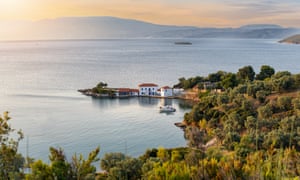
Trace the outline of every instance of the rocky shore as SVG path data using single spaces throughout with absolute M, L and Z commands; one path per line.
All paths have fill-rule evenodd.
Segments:
M 116 97 L 112 94 L 101 94 L 93 92 L 92 89 L 80 89 L 77 91 L 87 96 L 98 97 Z

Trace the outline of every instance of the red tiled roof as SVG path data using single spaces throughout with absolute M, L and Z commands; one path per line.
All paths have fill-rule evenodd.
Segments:
M 172 89 L 172 88 L 168 86 L 163 86 L 165 87 L 161 87 L 161 89 Z
M 118 88 L 118 91 L 121 92 L 139 92 L 139 90 L 137 89 L 123 88 Z
M 156 87 L 159 86 L 153 83 L 142 83 L 144 84 L 140 84 L 139 87 L 152 87 L 152 86 Z
M 137 89 L 130 89 L 131 92 L 139 92 L 139 90 Z
M 118 91 L 121 92 L 130 92 L 130 89 L 128 88 L 118 88 Z

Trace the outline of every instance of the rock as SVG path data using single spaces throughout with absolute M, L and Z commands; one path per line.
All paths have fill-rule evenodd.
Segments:
M 178 123 L 174 123 L 174 125 L 180 128 L 185 129 L 186 127 L 186 125 L 185 124 L 181 122 L 176 122 Z

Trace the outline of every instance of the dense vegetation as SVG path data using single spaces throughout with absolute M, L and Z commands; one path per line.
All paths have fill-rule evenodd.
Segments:
M 0 118 L 0 179 L 13 179 L 22 178 L 22 174 L 18 172 L 24 165 L 25 160 L 22 156 L 22 155 L 17 153 L 18 149 L 19 143 L 23 138 L 23 134 L 21 130 L 20 130 L 16 132 L 15 131 L 10 125 L 9 120 L 10 122 L 10 117 L 8 116 L 8 112 L 4 112 L 2 117 L 1 115 Z M 12 138 L 12 136 L 16 137 L 16 139 Z
M 187 126 L 184 130 L 184 134 L 187 141 L 188 147 L 182 148 L 166 149 L 162 148 L 147 150 L 144 155 L 137 158 L 131 157 L 121 153 L 109 153 L 104 155 L 100 162 L 101 168 L 106 172 L 95 175 L 96 170 L 92 163 L 98 161 L 99 148 L 91 152 L 86 161 L 82 156 L 74 155 L 71 161 L 67 161 L 62 149 L 50 148 L 50 164 L 46 164 L 40 160 L 31 162 L 31 174 L 25 175 L 27 179 L 137 179 L 188 179 L 300 179 L 300 92 L 300 74 L 292 74 L 286 71 L 276 72 L 273 67 L 263 65 L 257 75 L 251 66 L 246 66 L 239 69 L 237 73 L 229 73 L 222 71 L 210 74 L 206 77 L 180 78 L 178 83 L 175 87 L 187 89 L 198 89 L 199 95 L 199 100 L 189 113 L 185 114 L 184 122 Z M 13 132 L 8 123 L 9 118 L 6 112 L 0 122 L 0 140 L 1 144 L 0 165 L 0 179 L 21 179 L 25 178 L 20 169 L 26 164 L 24 158 L 17 153 L 18 142 L 23 138 L 23 134 L 19 131 L 19 138 L 9 140 L 10 133 Z M 104 84 L 99 85 L 101 91 Z M 214 91 L 219 88 L 223 91 Z
M 257 75 L 251 66 L 246 66 L 239 69 L 237 73 L 229 73 L 222 71 L 211 74 L 206 77 L 180 78 L 178 84 L 174 87 L 188 89 L 199 89 L 199 101 L 193 108 L 191 112 L 185 115 L 184 122 L 188 125 L 185 129 L 185 137 L 188 143 L 188 148 L 178 148 L 167 150 L 162 148 L 149 150 L 142 156 L 138 158 L 133 158 L 117 153 L 112 153 L 104 157 L 101 162 L 102 168 L 108 172 L 107 179 L 193 179 L 300 179 L 300 95 L 297 91 L 300 87 L 300 74 L 292 74 L 286 71 L 276 73 L 273 67 L 264 65 Z M 129 162 L 135 161 L 133 170 Z M 224 91 L 214 91 L 219 88 Z

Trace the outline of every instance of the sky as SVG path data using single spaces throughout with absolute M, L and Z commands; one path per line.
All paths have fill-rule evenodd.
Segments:
M 78 16 L 110 16 L 140 20 L 158 24 L 173 25 L 185 25 L 203 27 L 236 27 L 247 24 L 278 24 L 287 27 L 300 27 L 300 0 L 0 0 L 0 20 L 4 21 L 9 20 L 34 20 L 49 19 L 61 17 Z

